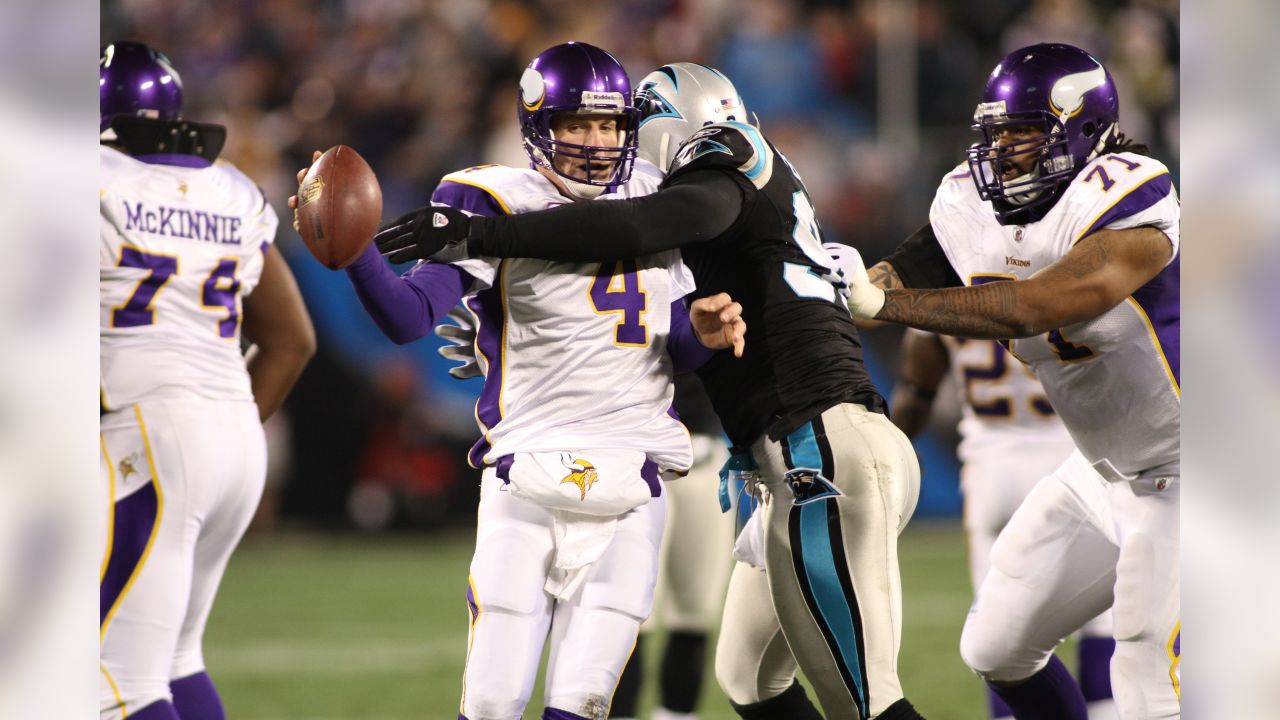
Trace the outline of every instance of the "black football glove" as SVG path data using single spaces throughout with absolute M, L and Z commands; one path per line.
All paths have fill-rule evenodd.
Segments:
M 380 253 L 394 263 L 399 263 L 417 259 L 430 259 L 440 262 L 452 262 L 468 258 L 467 241 L 471 220 L 470 216 L 458 209 L 441 206 L 427 206 L 410 212 L 397 218 L 381 228 L 374 236 L 374 241 Z

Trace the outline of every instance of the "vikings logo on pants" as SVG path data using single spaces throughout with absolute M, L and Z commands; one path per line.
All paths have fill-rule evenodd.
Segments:
M 573 458 L 568 453 L 561 453 L 561 463 L 572 472 L 561 480 L 560 484 L 569 483 L 576 485 L 580 491 L 581 499 L 585 501 L 587 492 L 598 479 L 598 474 L 593 464 L 586 460 Z

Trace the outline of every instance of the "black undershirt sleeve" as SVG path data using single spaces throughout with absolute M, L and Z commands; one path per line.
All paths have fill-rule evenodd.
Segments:
M 930 224 L 926 224 L 910 236 L 883 260 L 891 264 L 906 288 L 932 289 L 963 286 L 963 283 L 951 265 L 940 244 Z
M 578 202 L 539 212 L 473 219 L 467 242 L 470 256 L 539 258 L 554 261 L 585 262 L 637 257 L 714 239 L 730 228 L 741 213 L 744 203 L 742 191 L 729 172 L 707 171 L 687 173 L 678 183 L 641 198 Z

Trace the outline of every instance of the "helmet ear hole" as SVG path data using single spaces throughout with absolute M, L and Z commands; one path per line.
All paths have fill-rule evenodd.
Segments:
M 1097 129 L 1097 124 L 1091 121 L 1086 123 L 1082 126 L 1082 130 L 1084 135 L 1091 138 L 1094 136 Z

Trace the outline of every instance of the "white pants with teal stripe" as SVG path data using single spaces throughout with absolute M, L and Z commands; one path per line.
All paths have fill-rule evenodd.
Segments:
M 763 438 L 751 448 L 767 490 L 765 551 L 767 570 L 764 574 L 740 562 L 734 569 L 716 658 L 717 676 L 732 701 L 745 705 L 775 696 L 791 684 L 797 663 L 811 683 L 827 720 L 872 719 L 904 695 L 896 672 L 901 630 L 901 593 L 896 538 L 913 513 L 919 492 L 919 466 L 910 442 L 886 417 L 854 404 L 842 404 L 828 410 L 778 443 Z M 830 481 L 830 487 L 818 479 L 798 502 L 786 474 L 805 469 Z

